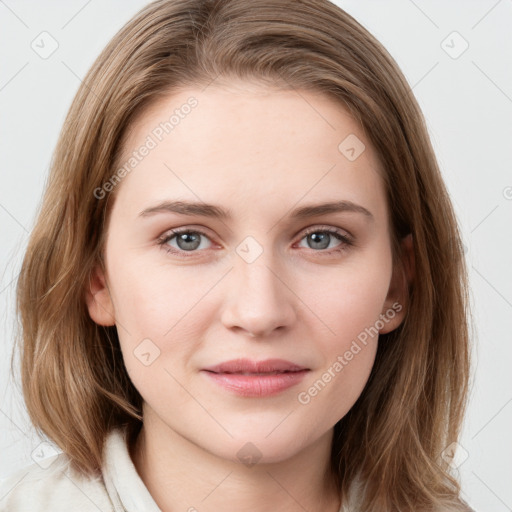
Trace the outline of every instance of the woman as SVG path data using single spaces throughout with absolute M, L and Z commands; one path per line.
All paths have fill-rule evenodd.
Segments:
M 85 78 L 72 105 L 58 143 L 41 212 L 31 237 L 18 284 L 23 390 L 31 421 L 64 452 L 15 476 L 2 487 L 2 510 L 223 510 L 422 511 L 471 510 L 459 497 L 459 484 L 449 472 L 449 454 L 458 437 L 466 401 L 468 376 L 467 277 L 457 222 L 419 108 L 399 68 L 380 43 L 349 15 L 328 1 L 160 0 L 145 7 L 112 39 Z

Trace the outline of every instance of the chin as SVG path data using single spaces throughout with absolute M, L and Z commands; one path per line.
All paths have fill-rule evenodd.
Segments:
M 219 449 L 219 445 L 217 445 L 215 451 L 217 455 L 237 463 L 250 467 L 256 464 L 270 464 L 279 463 L 289 459 L 298 453 L 302 448 L 297 442 L 297 436 L 289 437 L 280 436 L 276 433 L 269 434 L 270 430 L 249 433 L 238 435 L 234 432 L 232 432 L 235 438 L 229 441 L 229 445 L 224 449 Z

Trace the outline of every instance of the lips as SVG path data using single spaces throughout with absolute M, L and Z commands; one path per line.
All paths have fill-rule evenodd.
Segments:
M 206 368 L 203 370 L 219 374 L 262 375 L 273 375 L 308 370 L 308 368 L 296 364 L 282 359 L 269 359 L 262 361 L 255 361 L 243 359 L 236 359 L 224 362 L 217 365 Z
M 282 359 L 270 359 L 263 361 L 253 361 L 246 359 L 235 359 L 202 370 L 202 374 L 212 382 L 229 392 L 247 398 L 260 398 L 274 396 L 300 383 L 310 369 Z

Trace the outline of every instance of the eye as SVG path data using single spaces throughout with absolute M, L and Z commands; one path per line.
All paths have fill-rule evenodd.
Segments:
M 305 240 L 309 244 L 309 248 L 311 248 L 318 252 L 336 252 L 345 250 L 354 243 L 352 241 L 346 234 L 335 228 L 323 227 L 315 227 L 307 230 L 300 241 Z M 330 243 L 338 239 L 340 243 L 332 247 Z M 331 246 L 332 251 L 324 251 Z
M 167 233 L 158 239 L 158 243 L 162 246 L 169 252 L 177 253 L 190 252 L 196 252 L 197 249 L 204 249 L 210 247 L 205 247 L 201 240 L 202 237 L 209 239 L 206 233 L 200 230 L 183 229 L 179 230 L 171 230 L 171 233 Z M 175 241 L 177 246 L 174 246 L 169 243 Z
M 204 231 L 197 229 L 183 228 L 181 229 L 174 229 L 161 236 L 158 240 L 158 244 L 168 252 L 184 256 L 188 253 L 192 254 L 211 247 L 211 241 L 208 235 Z M 338 229 L 329 227 L 315 227 L 307 230 L 299 241 L 305 240 L 309 244 L 309 248 L 315 251 L 329 254 L 346 250 L 350 246 L 354 244 L 351 238 Z M 333 247 L 331 243 L 336 240 L 340 242 Z M 202 239 L 207 239 L 209 243 L 204 244 Z

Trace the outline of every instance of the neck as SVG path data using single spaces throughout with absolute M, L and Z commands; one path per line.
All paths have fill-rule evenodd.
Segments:
M 251 466 L 219 457 L 195 444 L 160 421 L 150 420 L 145 415 L 144 424 L 135 442 L 130 448 L 130 454 L 138 473 L 160 509 L 164 512 L 179 510 L 210 512 L 221 510 L 225 512 L 262 512 L 271 509 L 287 512 L 311 511 L 338 512 L 340 505 L 340 491 L 335 487 L 330 465 L 330 452 L 332 441 L 332 430 L 300 452 L 285 460 L 273 463 L 257 463 Z

